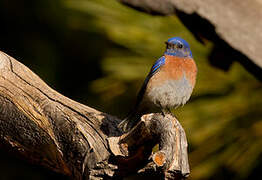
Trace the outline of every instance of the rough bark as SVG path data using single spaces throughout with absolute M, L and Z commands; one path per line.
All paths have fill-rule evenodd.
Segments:
M 149 173 L 155 173 L 160 179 L 181 179 L 185 177 L 189 174 L 189 168 L 187 156 L 187 143 L 185 134 L 183 129 L 175 117 L 170 115 L 164 116 L 160 114 L 154 114 L 144 115 L 139 123 L 128 134 L 123 134 L 117 127 L 120 120 L 117 118 L 84 105 L 76 102 L 60 94 L 49 87 L 36 75 L 26 67 L 13 58 L 0 51 L 0 147 L 15 155 L 17 155 L 28 161 L 48 168 L 53 171 L 60 173 L 77 180 L 84 179 L 108 179 L 121 178 L 133 173 L 138 173 L 145 176 Z M 152 148 L 159 143 L 159 149 L 152 153 Z
M 185 1 L 181 0 L 119 0 L 120 2 L 137 9 L 153 14 L 169 15 L 176 14 L 181 20 L 196 37 L 199 41 L 204 42 L 203 39 L 207 39 L 214 42 L 214 48 L 209 57 L 211 64 L 225 70 L 228 70 L 231 64 L 235 61 L 240 62 L 244 67 L 262 81 L 262 53 L 261 49 L 262 39 L 262 2 L 258 1 L 220 0 L 216 1 L 212 0 L 189 0 Z

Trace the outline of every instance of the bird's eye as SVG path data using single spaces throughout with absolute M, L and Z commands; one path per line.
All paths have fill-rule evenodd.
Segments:
M 171 49 L 172 48 L 172 44 L 168 43 L 166 43 L 166 47 L 167 49 Z
M 180 49 L 184 48 L 183 47 L 183 44 L 179 44 L 181 43 L 177 44 L 177 48 Z

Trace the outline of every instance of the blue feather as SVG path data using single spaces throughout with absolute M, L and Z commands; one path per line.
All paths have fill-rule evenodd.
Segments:
M 175 37 L 168 39 L 168 41 L 166 43 L 175 45 L 171 47 L 168 47 L 168 45 L 164 54 L 173 56 L 182 57 L 184 58 L 187 57 L 193 58 L 192 53 L 190 49 L 189 43 L 187 42 L 183 39 L 179 37 Z M 176 48 L 174 48 L 174 47 L 179 44 L 183 46 L 180 49 Z
M 136 103 L 134 108 L 129 114 L 127 118 L 128 119 L 135 115 L 135 114 L 139 112 L 137 112 L 140 104 L 142 100 L 148 83 L 150 79 L 160 68 L 162 66 L 165 64 L 165 56 L 163 56 L 159 58 L 153 65 L 142 86 L 138 94 Z
M 160 68 L 161 66 L 165 64 L 165 57 L 163 56 L 159 58 L 153 65 L 149 74 L 150 77 L 156 73 Z

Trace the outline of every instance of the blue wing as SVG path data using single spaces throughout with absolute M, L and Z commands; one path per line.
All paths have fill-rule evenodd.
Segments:
M 155 63 L 154 63 L 152 67 L 143 84 L 138 94 L 136 103 L 135 107 L 138 108 L 139 105 L 143 98 L 147 85 L 151 77 L 161 69 L 159 68 L 165 64 L 165 56 L 160 57 Z
M 146 112 L 147 108 L 148 107 L 141 107 L 140 104 L 142 100 L 148 83 L 151 77 L 156 73 L 157 73 L 161 66 L 163 66 L 165 63 L 165 57 L 163 56 L 159 58 L 153 65 L 142 86 L 138 94 L 135 106 L 134 107 L 129 113 L 127 117 L 119 124 L 119 127 L 123 129 L 125 131 L 130 129 L 139 121 L 141 116 Z
M 159 58 L 153 65 L 148 76 L 149 76 L 149 78 L 155 74 L 160 68 L 161 66 L 165 64 L 165 56 L 163 56 Z
M 146 107 L 140 107 L 140 104 L 142 100 L 148 83 L 151 77 L 156 73 L 157 73 L 161 66 L 163 66 L 165 63 L 165 57 L 163 56 L 159 58 L 153 65 L 142 86 L 138 94 L 135 106 L 134 107 L 129 113 L 128 115 L 123 122 L 120 123 L 120 126 L 124 126 L 123 127 L 126 128 L 125 126 L 130 126 L 136 123 L 140 120 L 139 116 L 143 115 Z

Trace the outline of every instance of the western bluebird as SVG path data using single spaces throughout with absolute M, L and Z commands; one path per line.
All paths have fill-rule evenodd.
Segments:
M 179 37 L 174 37 L 169 39 L 166 43 L 166 49 L 163 56 L 162 56 L 154 63 L 141 88 L 137 97 L 136 103 L 134 107 L 127 117 L 119 124 L 119 128 L 126 132 L 132 128 L 140 119 L 143 114 L 155 112 L 170 113 L 170 108 L 176 108 L 181 105 L 184 105 L 189 99 L 192 93 L 193 89 L 195 85 L 197 72 L 197 67 L 193 59 L 191 50 L 188 43 L 183 39 Z

